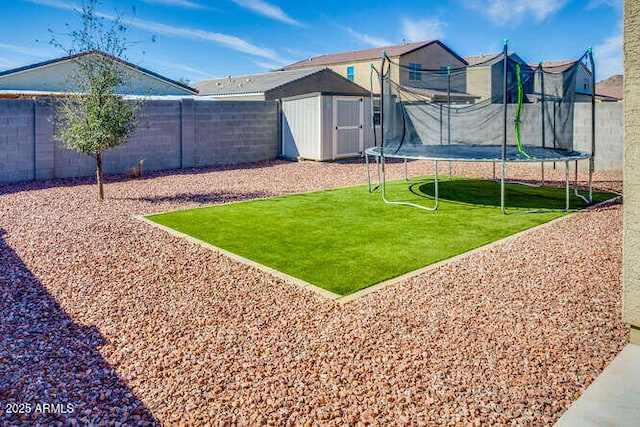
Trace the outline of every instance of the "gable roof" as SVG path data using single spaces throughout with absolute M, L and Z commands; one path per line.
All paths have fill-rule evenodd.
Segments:
M 252 94 L 261 94 L 270 90 L 315 73 L 324 68 L 313 68 L 311 69 L 305 69 L 289 71 L 276 71 L 259 74 L 235 76 L 229 76 L 226 78 L 213 79 L 197 82 L 193 85 L 198 89 L 200 95 L 211 95 Z
M 575 65 L 579 62 L 586 71 L 590 74 L 592 73 L 583 62 L 577 59 L 570 60 L 562 60 L 546 61 L 542 62 L 542 68 L 545 72 L 556 73 L 561 73 L 569 69 Z M 536 68 L 539 66 L 539 63 L 531 63 L 530 66 Z
M 446 46 L 437 40 L 425 41 L 380 47 L 361 50 L 322 55 L 297 62 L 281 68 L 284 70 L 289 70 L 299 68 L 305 68 L 317 66 L 325 66 L 342 63 L 367 61 L 368 60 L 380 59 L 384 50 L 387 56 L 391 58 L 405 55 L 432 44 L 438 44 L 448 51 L 462 62 L 465 63 L 464 59 L 459 56 Z
M 464 58 L 467 62 L 469 66 L 486 66 L 493 65 L 499 62 L 502 62 L 502 57 L 503 53 L 501 51 L 500 53 L 480 54 L 481 55 L 465 56 Z M 510 59 L 518 63 L 525 64 L 525 61 L 518 55 L 514 52 L 508 52 L 507 54 Z
M 217 96 L 270 94 L 279 91 L 278 95 L 284 93 L 282 89 L 295 83 L 300 83 L 305 79 L 309 81 L 308 87 L 295 88 L 300 94 L 317 92 L 326 93 L 345 93 L 360 95 L 365 95 L 369 93 L 365 89 L 326 67 L 311 68 L 275 71 L 260 74 L 246 75 L 201 81 L 193 84 L 199 91 L 201 95 Z
M 480 98 L 480 96 L 475 95 L 464 92 L 452 91 L 448 92 L 447 90 L 413 87 L 408 85 L 404 85 L 400 87 L 405 91 L 428 97 L 434 102 L 446 102 L 450 98 L 454 102 L 474 102 Z
M 611 76 L 605 80 L 596 83 L 596 94 L 601 96 L 618 100 L 622 100 L 624 97 L 624 76 L 619 74 Z
M 91 50 L 59 58 L 3 71 L 0 72 L 0 78 L 46 67 L 66 62 L 70 62 L 82 57 L 90 55 L 100 55 L 119 63 L 129 68 L 170 85 L 175 86 L 193 95 L 197 94 L 197 90 L 194 88 L 166 77 L 154 72 L 98 50 Z

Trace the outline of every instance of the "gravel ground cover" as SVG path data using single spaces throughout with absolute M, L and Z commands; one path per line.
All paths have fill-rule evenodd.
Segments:
M 232 424 L 377 424 L 472 425 L 553 424 L 627 342 L 626 329 L 621 323 L 621 205 L 617 202 L 571 216 L 429 272 L 342 305 L 286 283 L 236 261 L 180 239 L 134 219 L 134 215 L 365 183 L 364 166 L 358 162 L 333 164 L 270 162 L 261 164 L 156 174 L 143 179 L 107 183 L 105 202 L 95 201 L 95 188 L 87 179 L 0 185 L 0 423 L 10 425 L 94 423 L 100 425 L 128 424 L 201 425 Z M 491 177 L 490 165 L 453 164 L 455 176 Z M 597 189 L 622 191 L 620 174 L 596 174 Z M 539 168 L 509 167 L 509 176 L 536 180 Z M 415 162 L 409 166 L 413 174 L 431 174 L 431 163 Z M 392 177 L 401 178 L 401 164 L 389 164 Z M 547 179 L 562 180 L 561 171 L 547 171 Z M 21 415 L 7 413 L 7 408 L 31 412 Z

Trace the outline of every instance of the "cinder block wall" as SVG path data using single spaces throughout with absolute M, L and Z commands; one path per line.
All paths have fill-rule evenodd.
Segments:
M 595 170 L 623 171 L 623 137 L 624 107 L 622 102 L 606 103 L 596 103 L 595 115 L 596 123 L 596 135 Z M 576 103 L 574 115 L 574 149 L 587 152 L 591 152 L 591 103 Z M 583 169 L 588 168 L 588 162 L 580 162 Z
M 596 122 L 596 132 L 595 169 L 601 171 L 623 171 L 623 128 L 624 106 L 623 102 L 598 102 L 596 106 L 595 114 Z M 574 149 L 580 151 L 591 152 L 591 103 L 576 103 L 574 113 Z M 522 110 L 521 136 L 524 145 L 541 145 L 539 104 L 524 104 Z M 508 105 L 507 138 L 509 144 L 515 144 L 515 139 L 513 121 L 515 117 L 515 104 Z M 491 124 L 496 135 L 502 135 L 502 120 L 500 115 L 498 120 Z M 552 146 L 553 136 L 551 132 L 546 132 L 546 146 Z M 581 161 L 577 163 L 580 170 L 588 170 L 589 161 Z M 554 168 L 553 162 L 547 162 L 544 167 Z M 530 166 L 539 167 L 539 163 L 524 163 Z M 564 165 L 555 165 L 555 167 L 564 167 Z
M 35 148 L 34 141 L 34 103 L 30 100 L 2 100 L 0 102 L 0 182 L 27 180 L 34 179 L 34 152 Z
M 196 100 L 194 111 L 196 148 L 194 154 L 194 166 L 202 166 L 216 164 L 234 164 L 275 158 L 278 154 L 278 107 L 276 101 L 202 101 Z
M 144 170 L 152 171 L 223 164 L 232 164 L 272 159 L 278 156 L 279 136 L 278 104 L 274 101 L 247 102 L 243 101 L 219 101 L 185 99 L 181 100 L 148 100 L 142 109 L 137 129 L 126 144 L 105 152 L 103 164 L 106 173 L 122 174 L 127 168 L 136 166 L 140 159 L 144 159 Z M 95 161 L 87 155 L 69 150 L 52 138 L 54 107 L 50 99 L 42 98 L 34 100 L 22 100 L 10 99 L 0 100 L 0 182 L 10 182 L 71 177 L 89 176 L 95 174 Z

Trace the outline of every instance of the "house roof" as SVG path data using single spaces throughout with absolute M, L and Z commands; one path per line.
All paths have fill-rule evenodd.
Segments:
M 439 44 L 464 63 L 464 59 L 460 57 L 439 41 L 437 40 L 425 41 L 380 47 L 361 50 L 322 55 L 297 62 L 284 67 L 283 70 L 290 70 L 298 68 L 305 68 L 317 66 L 325 66 L 342 63 L 357 62 L 378 59 L 382 57 L 382 52 L 385 51 L 387 56 L 391 58 L 402 56 L 432 44 Z
M 446 101 L 450 95 L 452 101 L 457 102 L 461 101 L 466 102 L 473 101 L 479 99 L 480 97 L 469 93 L 452 91 L 450 93 L 445 90 L 432 89 L 426 88 L 422 88 L 405 85 L 401 87 L 405 91 L 428 97 L 435 101 Z
M 601 86 L 598 84 L 596 84 L 596 95 L 604 97 L 609 98 L 620 100 L 624 98 L 624 86 L 612 87 Z
M 166 77 L 154 72 L 121 59 L 98 50 L 91 50 L 67 56 L 46 61 L 3 71 L 0 72 L 0 77 L 16 74 L 56 64 L 75 60 L 81 57 L 95 54 L 97 55 L 101 55 L 122 64 L 127 67 L 147 75 L 171 85 L 176 86 L 192 94 L 197 94 L 197 90 L 194 88 Z
M 201 81 L 193 84 L 199 91 L 201 95 L 219 96 L 263 94 L 272 91 L 313 76 L 318 76 L 325 73 L 329 78 L 336 79 L 339 85 L 336 89 L 343 92 L 345 88 L 355 94 L 364 94 L 368 93 L 365 89 L 341 76 L 326 67 L 311 68 L 275 71 L 260 74 L 246 75 Z M 326 83 L 323 88 L 319 82 L 318 86 L 312 85 L 308 88 L 307 92 L 323 92 L 328 90 Z
M 575 65 L 579 61 L 574 59 L 575 60 L 566 60 L 546 61 L 542 62 L 542 67 L 545 72 L 560 73 L 565 71 Z M 530 63 L 529 66 L 536 68 L 539 66 L 539 63 Z
M 214 79 L 197 82 L 193 85 L 199 90 L 200 95 L 219 95 L 256 94 L 262 94 L 272 89 L 276 88 L 318 72 L 325 68 L 318 67 L 310 69 L 301 69 L 289 71 L 276 71 L 259 74 L 235 76 L 229 76 L 225 78 Z
M 623 75 L 615 75 L 603 81 L 596 83 L 596 94 L 606 97 L 615 99 L 620 100 L 624 98 L 624 90 Z
M 498 62 L 502 61 L 502 57 L 503 53 L 501 51 L 500 53 L 480 54 L 481 55 L 468 56 L 464 57 L 465 61 L 471 66 L 487 66 L 496 64 Z M 508 57 L 516 62 L 524 63 L 521 57 L 514 52 L 508 52 Z

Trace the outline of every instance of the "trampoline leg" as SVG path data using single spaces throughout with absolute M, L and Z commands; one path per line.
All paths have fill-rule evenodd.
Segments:
M 367 153 L 365 151 L 365 165 L 367 178 L 368 188 L 369 192 L 372 192 L 371 185 L 370 169 L 369 164 L 369 157 Z
M 439 199 L 438 178 L 438 172 L 437 161 L 434 161 L 434 188 L 435 204 L 433 210 L 437 210 L 438 208 Z
M 408 160 L 406 159 L 404 159 L 404 178 L 407 183 L 409 181 L 408 176 Z
M 589 191 L 589 203 L 591 203 L 593 202 L 592 191 L 592 185 L 594 168 L 590 166 L 592 165 L 591 161 L 590 159 L 589 176 L 589 185 L 588 183 Z
M 372 186 L 370 168 L 369 157 L 368 153 L 365 152 L 365 159 L 366 171 L 368 187 L 368 191 L 371 193 L 378 189 L 380 186 L 380 176 L 379 157 L 375 155 L 377 174 L 377 184 L 374 186 Z
M 385 165 L 384 156 L 381 156 L 380 160 L 381 170 L 381 179 L 380 183 L 382 196 L 383 200 L 386 200 L 386 196 L 385 194 L 386 188 L 385 181 L 386 183 L 385 169 Z
M 576 196 L 582 200 L 587 204 L 591 204 L 593 200 L 592 195 L 592 170 L 589 171 L 588 193 L 588 197 L 583 196 L 579 194 L 578 185 L 578 159 L 575 162 L 575 169 L 574 188 L 574 192 L 575 196 Z
M 448 179 L 451 180 L 452 176 L 452 163 L 450 160 L 448 163 Z
M 566 206 L 564 210 L 564 212 L 568 212 L 570 207 L 570 180 L 569 165 L 569 161 L 565 161 L 565 178 Z
M 507 214 L 505 204 L 505 162 L 503 161 L 502 160 L 501 169 L 501 210 L 503 214 Z
M 544 162 L 541 162 L 541 182 L 540 186 L 543 187 L 545 182 L 545 173 Z
M 380 156 L 381 161 L 382 177 L 380 181 L 381 192 L 383 201 L 388 204 L 403 205 L 410 206 L 425 210 L 434 211 L 438 209 L 438 188 L 437 167 L 437 163 L 435 166 L 434 193 L 435 197 L 435 203 L 434 207 L 429 207 L 420 205 L 415 203 L 398 201 L 391 201 L 387 199 L 386 194 L 386 185 L 385 162 L 385 156 Z

